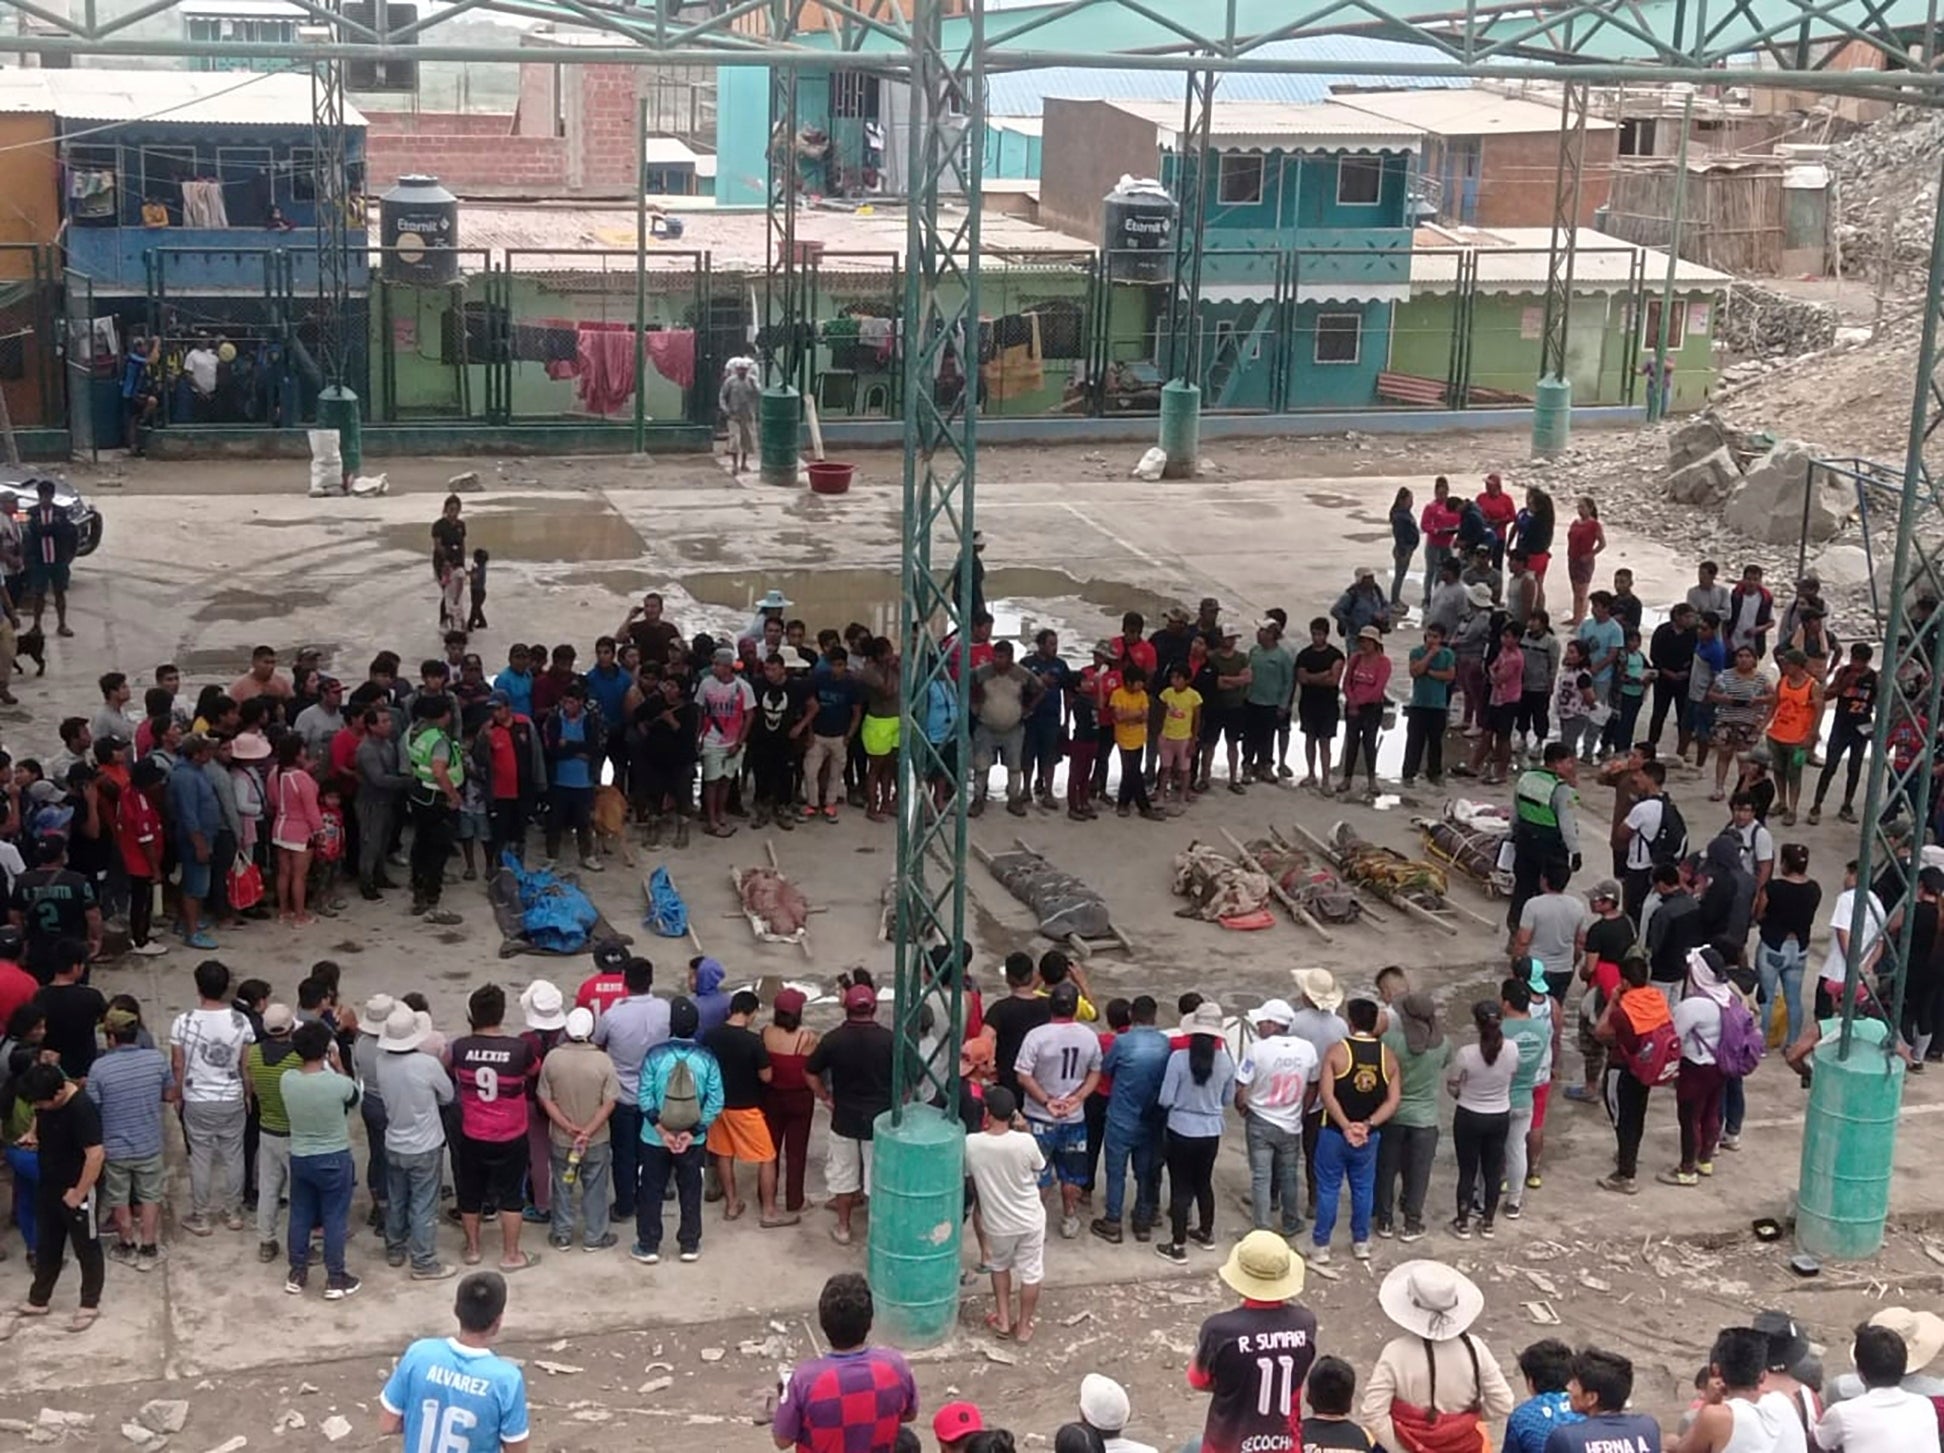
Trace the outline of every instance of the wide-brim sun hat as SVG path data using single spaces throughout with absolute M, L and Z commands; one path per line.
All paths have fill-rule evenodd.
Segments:
M 546 1031 L 565 1028 L 566 1008 L 561 990 L 549 980 L 538 979 L 531 982 L 521 994 L 520 999 L 527 1027 L 535 1030 Z
M 1908 1372 L 1915 1373 L 1927 1368 L 1944 1349 L 1944 1319 L 1932 1312 L 1904 1307 L 1882 1308 L 1870 1318 L 1870 1325 L 1894 1331 L 1903 1339 L 1907 1351 L 1906 1364 Z
M 1306 968 L 1292 971 L 1296 983 L 1303 996 L 1317 1008 L 1326 1012 L 1332 1012 L 1343 1002 L 1344 994 L 1331 972 L 1321 968 Z
M 1197 1035 L 1226 1040 L 1226 1030 L 1223 1013 L 1220 1006 L 1213 1001 L 1204 1001 L 1181 1020 L 1180 1031 L 1193 1036 Z
M 387 1018 L 380 1033 L 380 1051 L 400 1053 L 414 1051 L 423 1044 L 429 1032 L 429 1017 L 422 1021 L 419 1015 L 408 1006 L 398 1005 Z
M 1434 1341 L 1452 1340 L 1462 1334 L 1476 1321 L 1484 1306 L 1484 1294 L 1468 1276 L 1443 1263 L 1427 1258 L 1400 1263 L 1386 1276 L 1378 1291 L 1379 1303 L 1386 1316 L 1405 1332 Z
M 1218 1272 L 1221 1278 L 1232 1290 L 1248 1300 L 1266 1302 L 1284 1301 L 1301 1294 L 1305 1279 L 1305 1264 L 1301 1256 L 1292 1251 L 1284 1239 L 1272 1231 L 1255 1230 L 1239 1240 Z

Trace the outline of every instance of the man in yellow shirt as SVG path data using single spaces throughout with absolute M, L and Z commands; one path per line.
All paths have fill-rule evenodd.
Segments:
M 1129 663 L 1124 666 L 1121 685 L 1109 697 L 1108 710 L 1113 723 L 1117 753 L 1120 759 L 1121 775 L 1117 813 L 1126 818 L 1137 806 L 1142 817 L 1151 820 L 1164 820 L 1164 815 L 1153 807 L 1147 796 L 1142 770 L 1142 761 L 1147 739 L 1149 703 L 1146 673 L 1140 666 Z
M 1170 668 L 1168 686 L 1158 694 L 1163 707 L 1159 757 L 1158 796 L 1165 806 L 1172 781 L 1175 797 L 1183 803 L 1193 800 L 1192 782 L 1200 725 L 1202 697 L 1190 684 L 1190 674 L 1185 664 L 1177 664 Z

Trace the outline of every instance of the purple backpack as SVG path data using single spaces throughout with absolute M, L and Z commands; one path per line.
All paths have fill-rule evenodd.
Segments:
M 1758 1066 L 1766 1050 L 1765 1040 L 1754 1016 L 1739 997 L 1733 997 L 1721 1010 L 1719 1034 L 1715 1057 L 1717 1065 L 1724 1076 L 1733 1079 L 1744 1078 Z

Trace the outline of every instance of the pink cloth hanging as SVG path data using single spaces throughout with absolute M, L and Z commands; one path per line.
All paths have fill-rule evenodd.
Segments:
M 589 413 L 604 416 L 618 412 L 631 397 L 635 389 L 634 344 L 632 329 L 624 325 L 581 324 L 577 330 L 577 392 L 582 405 Z
M 695 373 L 695 333 L 688 329 L 664 329 L 645 333 L 644 339 L 647 355 L 657 373 L 680 388 L 687 389 L 693 384 Z

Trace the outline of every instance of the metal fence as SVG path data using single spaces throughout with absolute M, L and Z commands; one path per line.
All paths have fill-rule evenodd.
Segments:
M 709 251 L 655 247 L 643 268 L 632 249 L 460 249 L 435 257 L 374 248 L 366 293 L 352 298 L 345 377 L 374 424 L 620 422 L 711 424 L 727 360 L 744 353 L 764 360 L 767 382 L 791 382 L 827 421 L 901 418 L 904 413 L 904 266 L 896 253 L 826 249 L 801 261 L 794 321 L 767 314 L 782 293 L 760 267 L 721 267 Z M 1418 250 L 1208 251 L 1198 303 L 1186 315 L 1195 331 L 1193 372 L 1207 412 L 1496 407 L 1528 404 L 1538 369 L 1546 254 L 1462 249 Z M 942 397 L 971 386 L 986 417 L 1156 413 L 1168 373 L 1171 276 L 1142 285 L 1098 250 L 1047 253 L 988 249 L 981 261 L 979 337 L 954 340 L 926 385 Z M 160 246 L 148 252 L 145 294 L 114 301 L 124 349 L 133 335 L 162 340 L 162 422 L 293 428 L 312 418 L 319 387 L 314 249 L 272 247 L 225 249 Z M 1601 249 L 1630 258 L 1625 266 L 1586 253 L 1590 275 L 1574 294 L 1572 359 L 1577 403 L 1632 403 L 1658 314 L 1658 284 L 1632 249 Z M 10 358 L 0 336 L 0 369 L 17 422 L 75 420 L 78 378 L 60 388 L 59 365 L 33 346 Z M 34 269 L 38 253 L 0 299 L 0 335 L 52 336 L 61 281 Z M 219 387 L 203 391 L 185 361 L 200 340 L 222 350 Z M 90 316 L 111 306 L 70 272 L 66 313 Z M 1678 302 L 1676 343 L 1705 330 L 1707 304 Z M 119 441 L 121 422 L 94 409 L 88 427 L 98 442 Z M 14 374 L 45 375 L 36 393 Z

